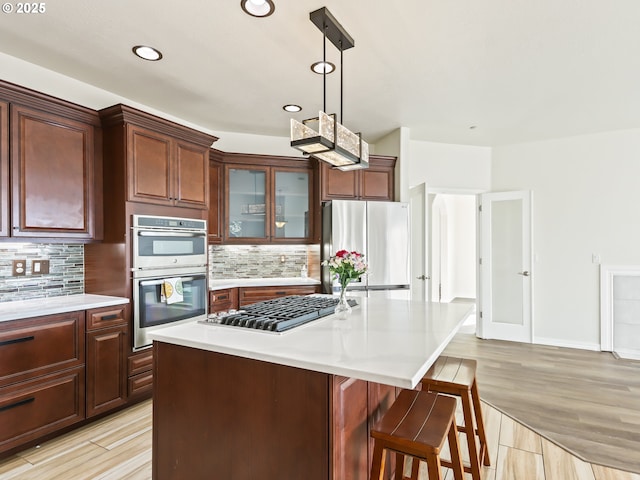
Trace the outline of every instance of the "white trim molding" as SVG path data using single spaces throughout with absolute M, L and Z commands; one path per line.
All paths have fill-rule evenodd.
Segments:
M 613 286 L 613 279 L 616 275 L 633 276 L 640 276 L 640 265 L 600 265 L 600 323 L 601 329 L 600 350 L 614 352 L 613 337 L 614 339 L 614 320 L 613 309 L 614 305 Z

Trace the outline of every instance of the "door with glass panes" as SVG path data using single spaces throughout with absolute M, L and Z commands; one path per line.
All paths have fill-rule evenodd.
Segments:
M 226 240 L 230 243 L 263 243 L 267 242 L 288 243 L 295 241 L 305 241 L 310 237 L 312 229 L 312 216 L 310 196 L 311 178 L 310 170 L 302 169 L 277 169 L 273 167 L 250 167 L 229 165 L 226 169 L 227 214 L 226 219 Z

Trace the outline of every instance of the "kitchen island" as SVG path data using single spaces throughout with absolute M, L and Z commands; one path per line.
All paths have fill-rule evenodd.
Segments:
M 360 298 L 349 319 L 341 320 L 331 315 L 279 334 L 225 326 L 193 323 L 166 328 L 153 333 L 154 355 L 153 475 L 155 480 L 178 479 L 274 479 L 342 480 L 367 478 L 370 459 L 369 429 L 394 401 L 398 389 L 416 387 L 424 374 L 444 349 L 473 308 L 467 304 L 435 304 L 377 298 Z

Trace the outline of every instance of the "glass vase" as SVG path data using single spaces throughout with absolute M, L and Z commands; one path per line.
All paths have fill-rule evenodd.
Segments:
M 340 293 L 339 301 L 335 308 L 334 313 L 341 319 L 345 319 L 352 313 L 352 308 L 347 301 L 346 294 L 347 296 L 347 289 L 348 283 L 342 286 Z

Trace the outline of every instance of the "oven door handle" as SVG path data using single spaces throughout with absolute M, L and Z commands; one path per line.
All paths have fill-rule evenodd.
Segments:
M 155 285 L 159 285 L 165 282 L 165 278 L 162 279 L 146 280 L 139 281 L 139 285 L 144 286 Z M 166 279 L 167 278 L 178 278 L 183 282 L 189 282 L 194 280 L 197 278 L 201 278 L 204 276 L 195 277 L 197 276 L 185 277 L 172 277 L 171 275 L 167 275 Z
M 193 238 L 198 237 L 205 237 L 207 233 L 203 232 L 168 232 L 146 231 L 139 231 L 138 234 L 139 236 L 152 237 L 189 237 Z

